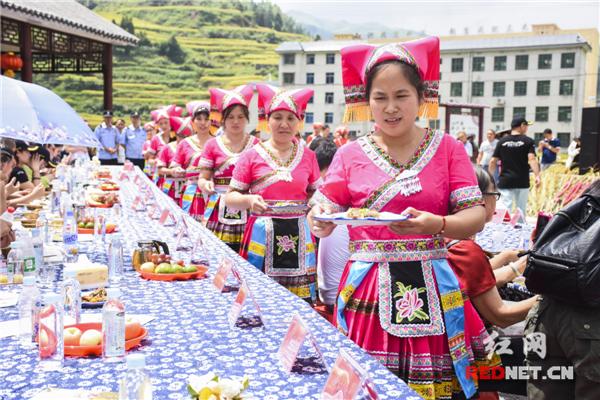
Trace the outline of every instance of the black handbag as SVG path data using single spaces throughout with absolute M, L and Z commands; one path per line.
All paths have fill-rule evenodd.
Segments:
M 600 197 L 587 194 L 575 200 L 555 215 L 546 226 L 533 247 L 529 255 L 527 266 L 524 272 L 526 286 L 531 292 L 544 295 L 565 303 L 587 307 L 600 307 Z

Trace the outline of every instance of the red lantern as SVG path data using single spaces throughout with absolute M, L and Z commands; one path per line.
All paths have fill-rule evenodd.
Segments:
M 23 67 L 23 62 L 21 58 L 10 51 L 9 53 L 5 53 L 1 54 L 0 59 L 0 67 L 4 70 L 19 70 Z

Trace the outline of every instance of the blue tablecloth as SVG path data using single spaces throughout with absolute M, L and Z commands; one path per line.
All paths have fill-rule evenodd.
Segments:
M 172 282 L 147 281 L 140 278 L 130 267 L 130 256 L 137 240 L 154 239 L 165 241 L 175 249 L 174 228 L 162 227 L 144 212 L 136 212 L 129 206 L 140 190 L 130 181 L 121 182 L 122 217 L 118 222 L 126 243 L 126 273 L 121 283 L 122 295 L 127 313 L 150 314 L 158 317 L 148 324 L 149 338 L 136 350 L 146 355 L 147 369 L 154 386 L 155 399 L 188 399 L 186 387 L 188 376 L 212 371 L 223 377 L 250 377 L 250 386 L 246 393 L 249 398 L 270 399 L 294 399 L 317 398 L 328 376 L 318 363 L 305 361 L 298 371 L 289 375 L 281 370 L 276 354 L 293 314 L 297 312 L 304 319 L 314 335 L 328 363 L 332 365 L 341 347 L 350 352 L 371 375 L 381 399 L 420 399 L 405 384 L 339 332 L 305 303 L 253 267 L 223 244 L 202 226 L 185 215 L 193 237 L 199 235 L 204 239 L 210 264 L 209 279 Z M 28 399 L 42 388 L 51 387 L 76 389 L 80 388 L 96 391 L 117 391 L 119 379 L 125 371 L 125 364 L 106 364 L 99 358 L 66 358 L 62 372 L 42 373 L 37 368 L 37 351 L 22 348 L 15 337 L 0 340 L 0 399 Z M 262 309 L 265 327 L 230 328 L 226 317 L 236 293 L 218 293 L 211 283 L 217 264 L 223 256 L 233 258 Z M 153 195 L 163 207 L 167 207 L 178 217 L 183 215 L 178 206 L 155 187 L 150 185 Z M 18 315 L 16 307 L 0 308 L 0 321 L 16 319 Z M 88 252 L 88 256 L 95 261 L 106 262 L 106 253 Z M 302 353 L 308 360 L 313 353 L 307 345 Z M 243 314 L 252 316 L 254 310 L 247 305 Z M 136 174 L 149 184 L 149 180 L 136 168 Z M 92 246 L 81 244 L 82 251 L 90 250 Z

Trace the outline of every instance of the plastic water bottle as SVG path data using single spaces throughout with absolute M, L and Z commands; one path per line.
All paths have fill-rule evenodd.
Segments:
M 64 269 L 63 272 L 65 276 L 62 287 L 62 294 L 64 301 L 64 305 L 65 317 L 70 317 L 74 320 L 69 322 L 69 324 L 80 324 L 81 306 L 81 287 L 79 282 L 76 278 L 76 271 L 72 269 Z
M 107 300 L 102 311 L 102 351 L 104 362 L 121 362 L 125 355 L 125 308 L 123 303 L 119 300 L 120 292 L 119 288 L 107 288 Z
M 36 226 L 38 230 L 39 228 L 43 243 L 49 244 L 51 242 L 49 222 L 45 211 L 43 211 L 39 213 L 39 214 L 36 225 Z
M 23 279 L 23 264 L 21 256 L 21 244 L 17 239 L 10 244 L 11 249 L 7 256 L 7 273 L 8 283 L 22 283 Z
M 152 386 L 149 376 L 144 372 L 145 364 L 145 354 L 131 354 L 126 357 L 127 371 L 120 381 L 119 390 L 119 400 L 152 400 Z
M 42 230 L 38 228 L 34 228 L 31 232 L 32 236 L 32 242 L 31 240 L 34 255 L 35 259 L 36 273 L 37 276 L 40 276 L 41 271 L 44 271 L 44 256 L 43 258 L 44 250 L 44 241 L 42 233 Z
M 52 182 L 51 200 L 50 204 L 51 206 L 51 210 L 52 214 L 59 213 L 60 209 L 61 191 L 61 181 L 58 179 L 54 179 Z
M 108 267 L 109 283 L 112 284 L 119 283 L 122 277 L 123 273 L 123 243 L 121 234 L 115 232 L 112 236 L 109 246 L 108 253 Z
M 63 331 L 64 329 L 62 296 L 57 293 L 46 293 L 43 297 L 43 307 L 40 311 L 39 318 L 39 368 L 44 371 L 61 370 L 64 358 L 64 340 Z
M 35 340 L 37 336 L 38 328 L 38 320 L 40 301 L 40 292 L 36 285 L 36 280 L 34 276 L 25 276 L 23 283 L 23 288 L 18 299 L 19 325 L 19 340 L 24 347 L 34 347 Z
M 66 257 L 66 262 L 75 262 L 78 258 L 78 242 L 77 223 L 74 216 L 72 208 L 71 210 L 67 212 L 67 213 L 63 223 L 63 238 L 64 246 Z
M 36 254 L 35 256 L 32 240 L 27 233 L 23 238 L 21 245 L 21 255 L 23 263 L 23 270 L 24 276 L 32 276 L 36 277 L 37 275 Z

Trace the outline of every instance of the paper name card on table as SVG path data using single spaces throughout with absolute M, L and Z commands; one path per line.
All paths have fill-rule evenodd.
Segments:
M 161 213 L 159 220 L 159 224 L 165 226 L 171 226 L 175 225 L 175 222 L 174 218 L 171 213 L 169 209 L 163 209 Z
M 141 185 L 141 180 L 139 176 L 140 175 L 136 175 L 133 180 L 133 183 L 137 184 L 138 186 Z
M 492 223 L 501 224 L 505 221 L 509 221 L 510 219 L 510 213 L 505 209 L 496 209 L 494 213 L 491 221 Z
M 299 315 L 295 313 L 292 318 L 290 325 L 277 354 L 283 368 L 287 373 L 291 373 L 293 367 L 297 359 L 301 349 L 307 337 L 310 341 L 312 346 L 315 350 L 323 363 L 326 369 L 329 369 L 321 351 L 314 337 L 307 326 Z
M 142 197 L 138 195 L 138 196 L 135 197 L 134 200 L 131 205 L 131 208 L 136 211 L 144 211 L 146 210 L 146 206 L 144 201 Z
M 228 317 L 229 323 L 232 328 L 235 326 L 240 316 L 247 298 L 249 297 L 258 313 L 257 317 L 258 317 L 263 325 L 264 327 L 264 322 L 260 308 L 254 297 L 251 292 L 245 280 L 242 280 L 240 288 L 232 305 Z
M 321 400 L 334 400 L 338 399 L 349 400 L 363 398 L 364 393 L 368 399 L 378 399 L 374 386 L 368 374 L 352 356 L 342 348 L 331 371 L 321 394 Z
M 155 204 L 150 204 L 148 207 L 148 215 L 151 219 L 155 220 L 160 218 L 160 211 L 159 207 Z
M 126 161 L 124 165 L 124 170 L 127 171 L 133 171 L 134 167 L 133 163 Z
M 525 220 L 521 211 L 520 208 L 517 208 L 513 215 L 512 215 L 510 219 L 510 223 L 514 228 L 519 222 L 523 221 L 524 222 Z
M 118 180 L 122 181 L 126 180 L 129 180 L 129 176 L 124 172 L 123 171 L 119 174 L 118 179 Z
M 227 279 L 230 274 L 234 269 L 233 263 L 231 259 L 227 258 L 223 258 L 218 266 L 217 271 L 213 280 L 214 285 L 221 293 L 224 290 Z

